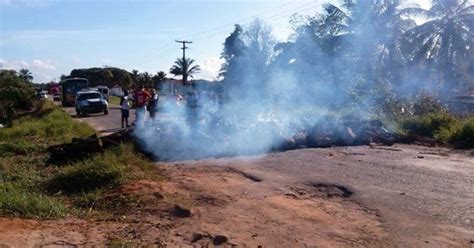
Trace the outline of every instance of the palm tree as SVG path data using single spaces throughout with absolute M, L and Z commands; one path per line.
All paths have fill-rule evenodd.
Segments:
M 183 79 L 183 84 L 187 83 L 188 76 L 193 77 L 193 74 L 197 73 L 201 70 L 199 65 L 196 65 L 192 66 L 192 65 L 195 61 L 192 59 L 186 58 L 184 61 L 182 58 L 178 58 L 175 62 L 175 64 L 171 67 L 170 72 L 172 74 L 176 76 L 182 75 Z
M 432 0 L 432 5 L 430 9 L 424 9 L 417 7 L 404 9 L 404 13 L 410 16 L 420 16 L 426 18 L 427 22 L 410 30 L 405 33 L 404 53 L 413 64 L 420 64 L 429 72 L 437 74 L 441 81 L 445 83 L 456 80 L 460 68 L 466 68 L 466 64 L 474 55 L 474 5 L 468 0 Z
M 28 82 L 31 82 L 33 79 L 32 73 L 27 69 L 20 69 L 19 73 L 19 77 L 24 80 Z
M 151 87 L 152 83 L 152 79 L 151 75 L 147 72 L 142 72 L 144 73 L 140 73 L 138 77 L 138 80 L 142 86 L 144 86 L 148 88 Z
M 159 89 L 162 82 L 164 82 L 166 79 L 166 73 L 162 71 L 160 71 L 155 75 L 154 75 L 152 79 L 154 83 L 154 87 L 157 89 Z
M 161 82 L 165 80 L 166 78 L 166 73 L 162 71 L 159 71 L 155 76 L 156 81 Z

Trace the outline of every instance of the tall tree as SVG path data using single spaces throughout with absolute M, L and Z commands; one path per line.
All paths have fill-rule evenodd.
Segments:
M 449 93 L 454 88 L 461 90 L 462 76 L 465 72 L 459 71 L 463 69 L 468 68 L 467 63 L 474 55 L 474 6 L 470 0 L 432 0 L 432 6 L 428 9 L 423 9 L 419 7 L 408 8 L 404 10 L 404 13 L 410 16 L 421 16 L 428 20 L 424 23 L 406 32 L 403 47 L 404 53 L 413 64 L 420 64 L 422 69 L 429 75 L 434 75 L 434 80 L 438 81 L 442 86 L 444 93 Z
M 199 73 L 201 69 L 199 65 L 193 65 L 195 61 L 193 59 L 187 58 L 184 61 L 182 58 L 178 58 L 175 62 L 175 63 L 170 69 L 170 73 L 176 76 L 182 76 L 183 78 L 183 84 L 187 84 L 188 76 L 193 77 L 194 74 Z
M 161 85 L 166 79 L 166 73 L 162 71 L 160 71 L 155 75 L 153 76 L 154 88 L 159 89 Z
M 221 59 L 224 59 L 224 62 L 221 67 L 219 74 L 220 78 L 231 77 L 227 73 L 233 70 L 231 68 L 234 64 L 235 59 L 239 57 L 243 53 L 245 49 L 245 45 L 242 39 L 243 28 L 237 24 L 235 27 L 233 32 L 225 39 L 223 52 L 221 54 Z
M 139 74 L 138 79 L 139 84 L 147 88 L 152 87 L 153 83 L 152 77 L 148 72 L 144 72 Z
M 33 78 L 32 73 L 27 69 L 20 69 L 19 73 L 19 77 L 27 82 L 32 82 Z

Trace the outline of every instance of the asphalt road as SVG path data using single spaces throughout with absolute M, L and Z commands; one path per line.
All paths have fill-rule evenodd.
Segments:
M 403 247 L 474 247 L 474 151 L 456 151 L 440 148 L 432 148 L 410 145 L 396 145 L 392 147 L 370 147 L 366 146 L 343 148 L 307 149 L 249 157 L 212 159 L 179 162 L 187 166 L 212 165 L 233 167 L 273 184 L 275 188 L 284 188 L 288 186 L 323 182 L 343 185 L 354 192 L 352 199 L 365 207 L 376 211 L 396 246 Z M 86 122 L 100 131 L 107 132 L 120 128 L 120 111 L 118 106 L 110 106 L 108 116 L 100 114 L 78 119 Z M 65 109 L 75 117 L 74 108 Z M 135 115 L 132 110 L 129 121 L 133 121 Z
M 104 115 L 103 113 L 91 114 L 85 117 L 78 117 L 76 114 L 75 107 L 70 107 L 64 108 L 71 116 L 79 121 L 88 123 L 90 125 L 101 133 L 108 133 L 120 130 L 121 128 L 121 114 L 120 107 L 116 105 L 109 104 L 109 111 L 108 115 Z M 135 109 L 130 109 L 129 126 L 135 119 Z
M 370 147 L 366 146 L 343 148 L 305 149 L 244 158 L 211 159 L 194 162 L 190 161 L 185 163 L 191 166 L 204 165 L 223 165 L 233 167 L 265 181 L 274 183 L 275 188 L 301 184 L 324 183 L 343 185 L 354 192 L 352 199 L 365 207 L 376 211 L 396 246 L 403 247 L 474 247 L 474 152 L 456 152 L 446 149 L 406 145 L 396 145 L 392 147 Z

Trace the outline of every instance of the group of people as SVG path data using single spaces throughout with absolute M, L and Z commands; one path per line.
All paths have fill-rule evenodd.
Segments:
M 122 128 L 126 127 L 130 127 L 128 120 L 129 116 L 130 107 L 134 106 L 136 110 L 136 121 L 134 122 L 139 122 L 143 120 L 147 112 L 148 111 L 151 118 L 155 118 L 154 117 L 157 111 L 158 97 L 156 90 L 152 88 L 148 92 L 143 86 L 140 86 L 132 93 L 132 97 L 127 90 L 124 90 L 124 94 L 121 98 L 120 104 L 121 114 L 121 120 Z

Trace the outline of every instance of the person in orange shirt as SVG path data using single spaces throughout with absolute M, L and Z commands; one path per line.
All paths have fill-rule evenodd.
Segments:
M 144 120 L 147 111 L 146 107 L 151 98 L 151 95 L 146 91 L 145 90 L 143 86 L 139 86 L 139 87 L 135 93 L 135 97 L 136 115 L 136 122 L 140 122 L 140 121 Z

